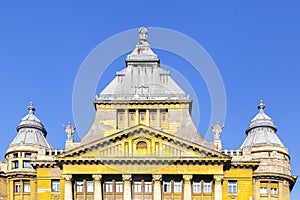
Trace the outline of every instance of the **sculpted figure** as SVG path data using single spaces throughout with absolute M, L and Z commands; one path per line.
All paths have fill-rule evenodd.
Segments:
M 72 141 L 73 143 L 74 134 L 76 127 L 73 127 L 71 123 L 72 122 L 68 122 L 68 124 L 65 128 L 64 126 L 65 130 L 66 134 L 67 132 L 67 141 Z

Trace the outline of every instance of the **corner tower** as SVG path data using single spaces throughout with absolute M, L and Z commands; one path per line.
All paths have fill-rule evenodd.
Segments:
M 126 57 L 126 68 L 118 72 L 114 80 L 101 92 L 99 97 L 94 102 L 96 112 L 96 116 L 90 129 L 86 135 L 82 138 L 81 143 L 86 144 L 98 139 L 111 135 L 115 133 L 141 124 L 156 129 L 161 130 L 192 142 L 213 148 L 213 144 L 206 142 L 196 129 L 192 121 L 190 114 L 192 105 L 192 101 L 170 76 L 170 73 L 160 67 L 160 60 L 156 54 L 152 51 L 148 42 L 148 35 L 147 28 L 141 27 L 139 30 L 139 40 L 133 52 Z
M 283 200 L 290 200 L 290 192 L 292 189 L 297 177 L 291 175 L 290 161 L 290 157 L 287 149 L 277 136 L 277 128 L 271 118 L 264 112 L 265 106 L 262 100 L 258 107 L 258 114 L 251 120 L 246 132 L 247 137 L 241 147 L 243 151 L 244 156 L 249 156 L 256 161 L 261 161 L 258 167 L 253 174 L 253 198 L 258 199 L 273 198 Z
M 43 150 L 52 148 L 46 138 L 47 132 L 42 123 L 35 115 L 35 109 L 31 101 L 28 110 L 28 114 L 20 120 L 21 121 L 17 127 L 17 135 L 9 146 L 7 150 L 5 155 L 7 166 L 8 182 L 10 190 L 9 191 L 9 199 L 36 199 L 36 190 L 35 192 L 36 184 L 36 170 L 32 167 L 31 162 L 36 160 L 39 153 Z

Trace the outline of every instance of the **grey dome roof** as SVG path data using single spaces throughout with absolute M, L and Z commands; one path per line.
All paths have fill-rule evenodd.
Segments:
M 261 101 L 258 107 L 259 111 L 257 115 L 252 119 L 246 131 L 247 137 L 241 147 L 242 149 L 246 147 L 263 146 L 269 146 L 267 145 L 284 147 L 283 143 L 279 139 L 276 134 L 277 129 L 273 121 L 264 111 L 265 106 L 262 101 Z
M 17 127 L 18 134 L 17 135 L 14 139 L 10 145 L 10 146 L 21 145 L 19 144 L 28 145 L 35 145 L 40 146 L 46 148 L 51 148 L 51 146 L 47 140 L 46 138 L 47 132 L 40 120 L 36 117 L 35 112 L 34 114 L 35 109 L 32 104 L 32 102 L 30 102 L 30 104 L 28 108 L 28 112 L 29 111 L 27 115 L 21 119 L 21 121 Z
M 126 68 L 118 72 L 117 73 L 115 78 L 100 94 L 100 98 L 96 97 L 96 100 L 140 100 L 144 99 L 151 100 L 185 100 L 189 99 L 188 95 L 181 89 L 171 77 L 169 72 L 161 68 L 160 67 L 160 62 L 158 56 L 151 50 L 150 45 L 147 41 L 147 35 L 144 40 L 142 35 L 140 39 L 132 53 L 129 54 L 126 59 Z M 142 27 L 139 31 L 147 31 L 146 27 Z
M 265 105 L 261 99 L 260 105 L 259 103 L 258 107 L 259 111 L 257 115 L 251 120 L 249 126 L 246 131 L 247 135 L 250 130 L 251 130 L 258 127 L 268 127 L 272 128 L 276 131 L 277 131 L 277 127 L 275 125 L 273 121 L 264 111 Z

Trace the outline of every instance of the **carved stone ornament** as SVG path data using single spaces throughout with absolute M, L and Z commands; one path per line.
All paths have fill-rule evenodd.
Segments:
M 153 181 L 161 181 L 162 179 L 162 175 L 154 174 L 152 175 Z
M 225 175 L 214 175 L 214 180 L 217 182 L 221 182 L 223 180 L 224 176 Z
M 102 175 L 92 175 L 93 179 L 96 181 L 100 181 L 102 177 Z
M 184 182 L 185 181 L 191 181 L 191 180 L 193 177 L 193 175 L 183 175 Z
M 64 180 L 67 181 L 71 181 L 72 179 L 72 175 L 63 175 Z
M 131 181 L 132 177 L 130 174 L 126 174 L 122 175 L 123 182 L 124 181 Z
M 55 169 L 51 169 L 49 173 L 50 177 L 59 177 L 61 174 L 61 170 L 57 168 L 53 168 Z

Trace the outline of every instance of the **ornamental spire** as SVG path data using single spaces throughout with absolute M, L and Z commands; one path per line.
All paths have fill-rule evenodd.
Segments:
M 260 100 L 260 104 L 258 106 L 259 111 L 262 112 L 263 112 L 263 111 L 265 107 L 265 103 L 264 105 L 263 100 Z
M 34 115 L 35 107 L 34 109 L 33 104 L 31 100 L 28 107 L 29 113 L 33 113 Z

